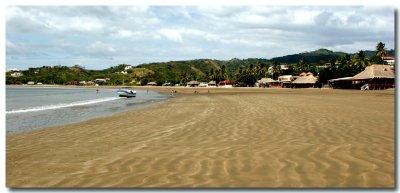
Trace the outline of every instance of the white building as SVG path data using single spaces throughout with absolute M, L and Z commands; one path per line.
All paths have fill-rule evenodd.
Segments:
M 102 82 L 106 82 L 108 80 L 104 79 L 96 79 L 95 82 L 97 83 Z
M 128 66 L 125 66 L 124 71 L 126 71 L 133 68 L 134 67 L 130 65 L 126 65 Z
M 18 71 L 13 71 L 15 72 L 11 73 L 11 76 L 14 77 L 19 77 L 24 75 L 22 73 Z
M 208 83 L 206 82 L 200 82 L 199 85 L 199 87 L 208 87 Z
M 291 75 L 283 75 L 278 77 L 278 81 L 283 82 L 291 82 L 293 80 L 293 76 Z
M 394 66 L 395 62 L 395 57 L 383 57 L 383 59 L 388 65 L 393 66 Z

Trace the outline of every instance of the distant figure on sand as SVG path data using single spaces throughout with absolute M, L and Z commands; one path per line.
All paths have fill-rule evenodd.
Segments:
M 98 94 L 99 90 L 100 89 L 96 89 L 97 94 Z

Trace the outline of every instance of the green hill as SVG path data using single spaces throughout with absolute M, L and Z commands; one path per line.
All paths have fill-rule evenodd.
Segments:
M 239 70 L 249 70 L 250 66 L 264 69 L 264 74 L 274 61 L 278 61 L 282 64 L 288 64 L 291 69 L 281 72 L 290 74 L 296 72 L 294 69 L 299 61 L 304 58 L 307 64 L 314 67 L 318 64 L 325 64 L 333 59 L 335 60 L 347 54 L 343 52 L 335 52 L 325 49 L 320 49 L 314 51 L 277 57 L 269 59 L 257 58 L 240 59 L 236 58 L 229 60 L 201 59 L 179 61 L 159 62 L 138 65 L 124 72 L 127 64 L 122 64 L 102 70 L 87 70 L 80 66 L 67 67 L 65 66 L 44 66 L 40 68 L 32 68 L 22 72 L 24 76 L 18 77 L 11 77 L 11 73 L 6 73 L 6 84 L 16 84 L 21 83 L 25 84 L 29 81 L 41 82 L 44 84 L 70 84 L 81 81 L 92 81 L 98 78 L 109 78 L 107 82 L 102 84 L 112 85 L 131 84 L 138 83 L 145 84 L 150 81 L 154 81 L 160 85 L 166 82 L 170 82 L 174 84 L 183 83 L 191 80 L 204 81 L 209 81 L 216 78 L 210 76 L 218 73 L 215 72 L 225 71 L 225 77 L 219 77 L 232 80 Z M 376 51 L 369 51 L 365 51 L 367 57 L 374 55 Z M 394 50 L 388 50 L 387 55 L 394 56 Z M 354 54 L 348 54 L 351 56 Z
M 303 57 L 306 61 L 310 63 L 314 63 L 327 62 L 333 59 L 335 60 L 340 57 L 346 55 L 346 53 L 342 52 L 334 52 L 330 50 L 324 49 L 320 49 L 315 51 L 289 55 L 278 57 L 272 58 L 269 60 L 275 60 L 281 63 L 284 63 L 291 64 L 299 62 Z

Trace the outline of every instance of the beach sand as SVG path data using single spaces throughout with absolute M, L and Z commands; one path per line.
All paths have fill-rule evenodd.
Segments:
M 225 89 L 171 88 L 178 91 L 175 98 L 161 104 L 144 109 L 117 114 L 111 117 L 100 118 L 78 123 L 48 128 L 26 133 L 8 135 L 6 139 L 6 187 L 12 187 L 218 187 L 309 187 L 375 187 L 394 188 L 395 184 L 395 143 L 394 90 L 374 91 L 317 89 L 275 89 L 241 88 Z M 141 88 L 165 92 L 171 92 L 168 88 L 157 87 Z M 192 94 L 196 89 L 200 94 Z

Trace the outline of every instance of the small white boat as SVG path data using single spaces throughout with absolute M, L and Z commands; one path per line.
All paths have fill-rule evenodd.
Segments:
M 121 90 L 117 90 L 117 92 L 120 98 L 121 97 L 136 97 L 136 91 L 134 90 L 129 90 L 119 89 Z

